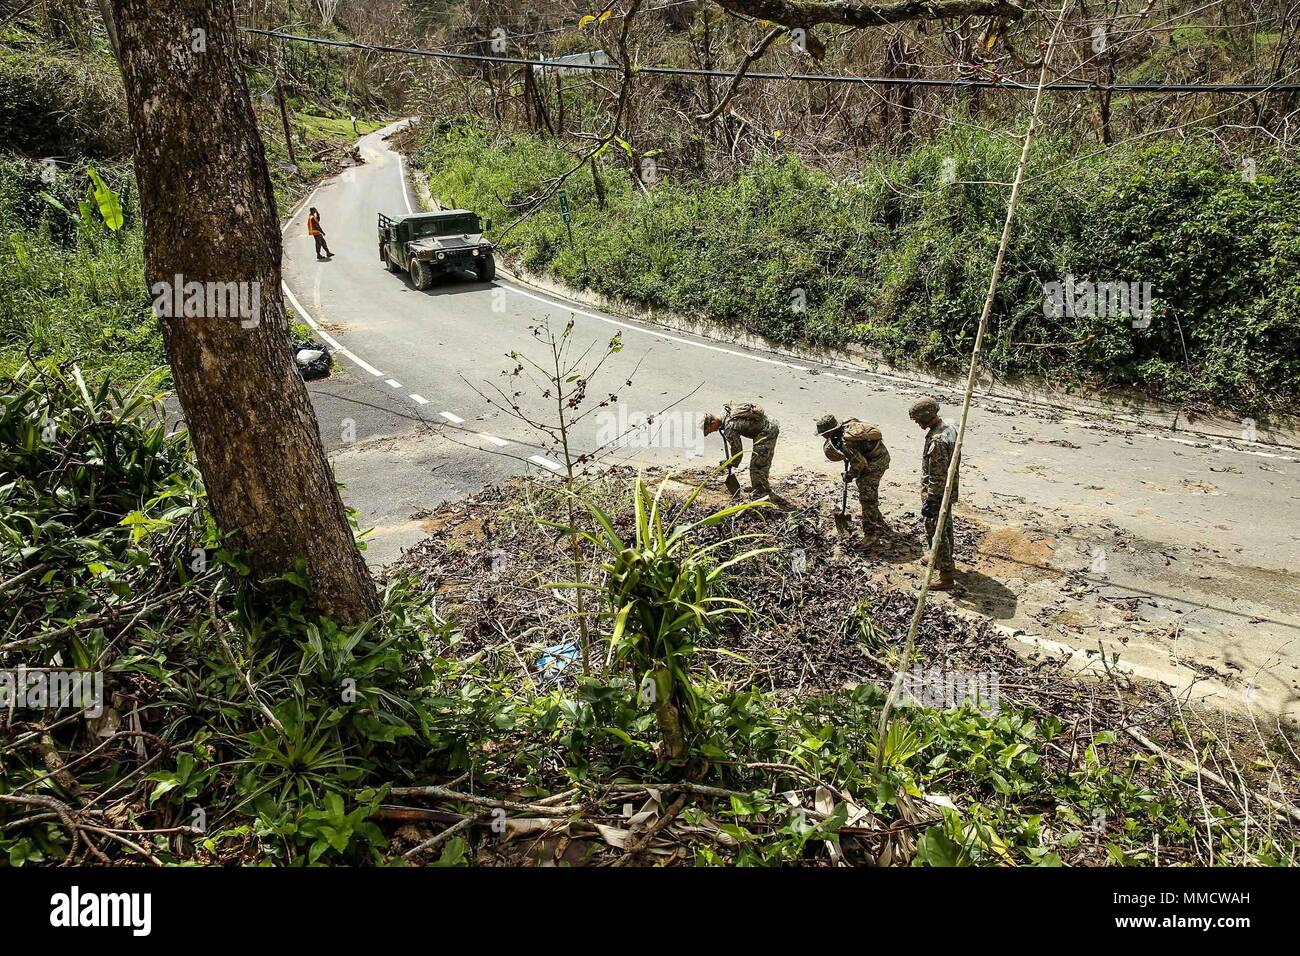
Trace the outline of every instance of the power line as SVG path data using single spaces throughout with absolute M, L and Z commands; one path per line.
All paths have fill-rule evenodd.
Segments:
M 391 46 L 321 38 L 253 28 L 241 28 L 242 32 L 281 40 L 383 53 L 463 61 L 587 71 L 622 72 L 623 67 L 616 64 L 577 63 L 553 60 L 463 53 L 422 48 Z M 763 81 L 896 86 L 976 88 L 1033 92 L 1037 85 L 1012 80 L 948 79 L 913 77 L 885 77 L 798 73 L 746 72 L 745 79 Z M 1042 87 L 1049 92 L 1090 93 L 1102 92 L 1165 93 L 1224 93 L 1228 94 L 1285 93 L 1300 93 L 1300 84 L 1224 84 L 1202 83 L 1171 84 L 1076 82 L 1053 82 Z M 650 65 L 632 67 L 632 73 L 643 74 L 685 76 L 701 78 L 732 79 L 735 73 L 728 71 Z

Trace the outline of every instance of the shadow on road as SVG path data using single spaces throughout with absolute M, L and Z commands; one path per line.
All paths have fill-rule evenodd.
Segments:
M 433 284 L 429 289 L 419 290 L 411 281 L 409 275 L 403 275 L 404 283 L 409 290 L 419 292 L 427 296 L 436 297 L 480 291 L 497 286 L 495 281 L 481 282 L 473 272 L 457 272 L 446 274 L 435 279 Z
M 1017 609 L 1018 599 L 1015 593 L 994 578 L 975 570 L 961 570 L 960 565 L 954 575 L 960 589 L 953 592 L 954 601 L 960 606 L 976 611 L 994 620 L 1004 620 L 1013 617 Z
M 954 575 L 959 588 L 952 592 L 954 601 L 961 606 L 995 620 L 1004 620 L 1013 617 L 1018 605 L 1017 595 L 998 580 L 978 571 L 962 569 L 962 553 L 959 549 L 957 556 L 958 567 Z M 923 566 L 918 564 L 926 553 L 925 543 L 916 537 L 905 534 L 897 534 L 889 543 L 888 547 L 880 549 L 877 553 L 879 561 L 898 566 L 916 565 L 918 578 L 923 571 Z

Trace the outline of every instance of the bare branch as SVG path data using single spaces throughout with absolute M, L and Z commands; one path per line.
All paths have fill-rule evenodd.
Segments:
M 748 50 L 718 103 L 712 110 L 697 117 L 701 122 L 708 123 L 717 118 L 727 107 L 750 66 L 763 55 L 772 42 L 787 32 L 788 27 L 778 26 L 767 33 L 756 46 Z
M 714 0 L 718 5 L 731 12 L 794 27 L 806 28 L 819 24 L 836 24 L 861 28 L 875 27 L 905 22 L 980 16 L 993 16 L 1017 20 L 1027 11 L 1010 0 L 906 0 L 895 3 L 866 5 L 850 0 Z

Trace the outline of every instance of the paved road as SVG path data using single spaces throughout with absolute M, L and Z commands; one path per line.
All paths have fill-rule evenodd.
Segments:
M 592 385 L 592 393 L 619 395 L 607 415 L 593 415 L 578 427 L 573 444 L 584 452 L 598 447 L 613 433 L 673 406 L 614 453 L 619 460 L 707 464 L 722 456 L 718 437 L 705 444 L 692 429 L 701 416 L 734 398 L 756 398 L 783 424 L 774 472 L 778 479 L 796 469 L 834 478 L 810 424 L 824 410 L 874 421 L 883 429 L 894 461 L 882 489 L 886 514 L 902 523 L 916 506 L 921 434 L 905 414 L 914 397 L 931 392 L 955 412 L 958 393 L 848 368 L 835 368 L 641 325 L 504 280 L 482 284 L 467 275 L 422 292 L 384 269 L 377 254 L 376 214 L 405 214 L 414 204 L 401 158 L 387 147 L 382 130 L 359 143 L 365 163 L 327 182 L 312 196 L 337 257 L 317 263 L 299 211 L 285 232 L 285 275 L 292 302 L 342 348 L 343 372 L 312 387 L 322 430 L 349 502 L 372 527 L 370 559 L 382 565 L 423 535 L 420 512 L 515 474 L 551 468 L 559 455 L 542 436 L 485 400 L 495 384 L 507 387 L 511 350 L 537 352 L 532 327 L 574 321 L 574 342 L 584 347 L 621 333 L 624 346 Z M 1300 714 L 1300 543 L 1300 466 L 1294 452 L 1127 426 L 1007 400 L 976 400 L 963 463 L 963 498 L 958 513 L 971 527 L 972 592 L 964 601 L 1046 649 L 1115 650 L 1140 674 L 1238 696 L 1247 707 Z M 548 418 L 554 406 L 527 387 L 517 401 L 530 416 Z

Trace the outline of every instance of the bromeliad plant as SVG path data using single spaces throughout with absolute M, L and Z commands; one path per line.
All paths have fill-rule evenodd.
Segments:
M 698 547 L 692 537 L 702 529 L 716 526 L 747 510 L 768 505 L 767 501 L 747 502 L 726 507 L 698 520 L 680 524 L 703 487 L 697 487 L 673 513 L 665 515 L 665 492 L 670 479 L 665 478 L 652 495 L 639 475 L 633 487 L 634 537 L 625 541 L 611 516 L 586 497 L 577 496 L 599 525 L 599 532 L 562 528 L 584 539 L 605 555 L 603 586 L 569 581 L 558 586 L 599 590 L 605 595 L 605 607 L 598 616 L 612 626 L 606 667 L 627 669 L 638 682 L 640 700 L 653 706 L 662 737 L 663 755 L 672 762 L 685 758 L 700 709 L 700 695 L 689 668 L 700 638 L 715 632 L 724 621 L 751 613 L 742 601 L 718 594 L 722 575 L 732 566 L 776 549 L 760 548 L 742 551 L 719 561 L 716 555 L 739 551 L 740 543 L 765 536 L 757 533 L 738 534 Z

